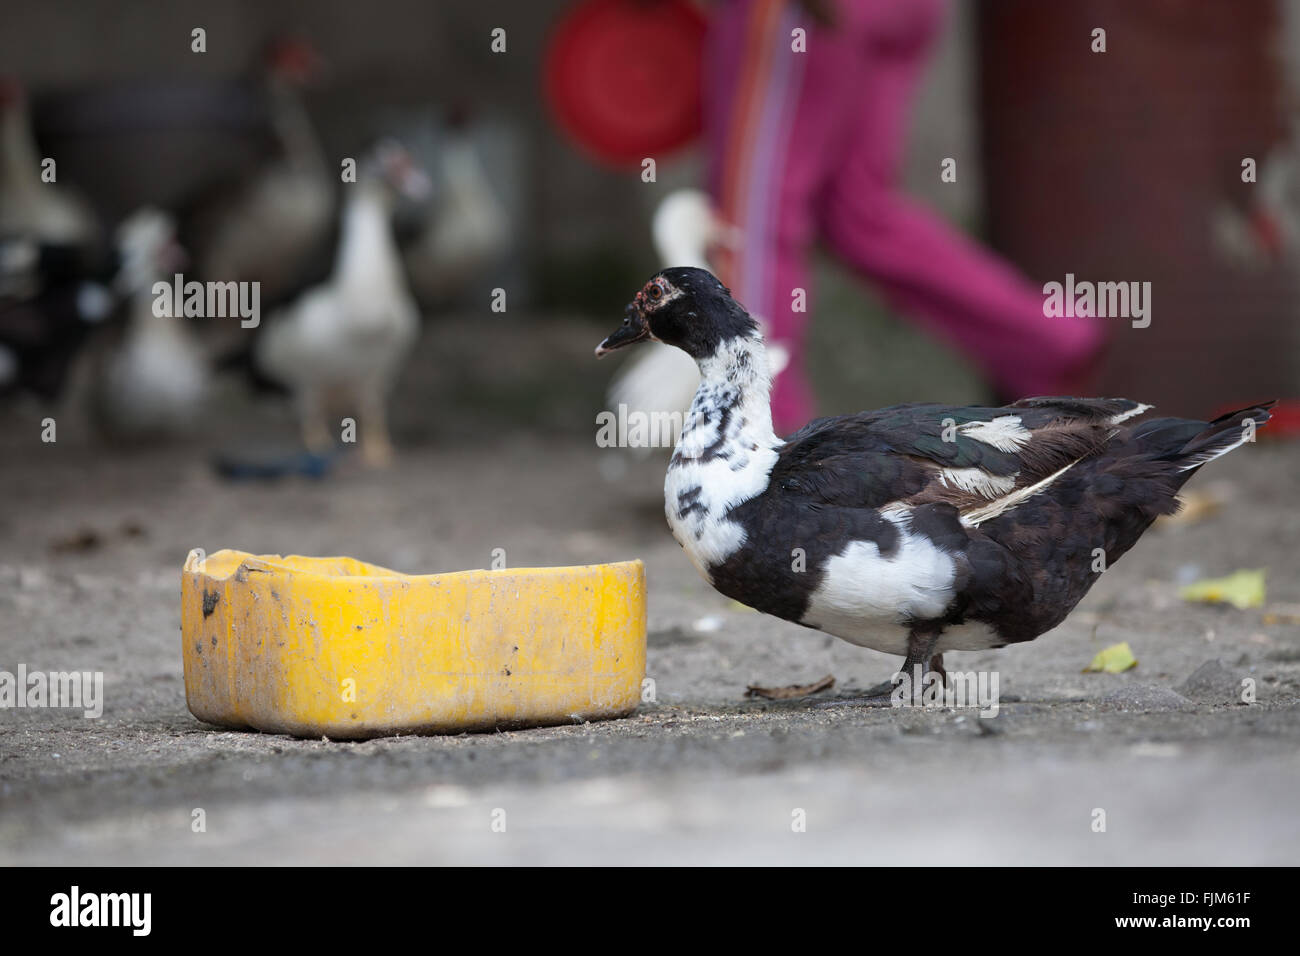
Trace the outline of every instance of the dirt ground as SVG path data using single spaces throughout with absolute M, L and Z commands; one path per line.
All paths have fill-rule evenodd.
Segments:
M 1191 484 L 1221 500 L 1222 508 L 1195 524 L 1157 528 L 1107 574 L 1064 626 L 1026 646 L 950 655 L 949 667 L 998 671 L 1004 703 L 995 719 L 970 711 L 815 706 L 817 702 L 882 680 L 898 661 L 741 608 L 710 591 L 681 554 L 661 518 L 662 458 L 631 462 L 593 442 L 603 368 L 587 367 L 593 328 L 560 322 L 542 336 L 505 321 L 492 327 L 450 322 L 429 335 L 395 412 L 402 455 L 394 470 L 377 474 L 346 463 L 327 479 L 232 485 L 213 476 L 209 454 L 250 437 L 291 434 L 283 409 L 229 399 L 205 429 L 183 445 L 128 452 L 94 445 L 68 411 L 54 445 L 39 442 L 41 408 L 23 404 L 0 411 L 0 670 L 103 670 L 107 703 L 101 720 L 55 710 L 0 710 L 0 862 L 7 864 L 458 863 L 891 863 L 1296 864 L 1300 848 L 1300 446 L 1261 442 L 1209 467 Z M 179 567 L 190 548 L 349 555 L 407 572 L 485 567 L 499 546 L 512 567 L 644 558 L 650 587 L 648 668 L 659 697 L 626 720 L 507 732 L 345 743 L 213 730 L 186 711 L 179 637 Z M 1180 581 L 1266 567 L 1269 593 L 1264 608 L 1243 610 L 1181 602 Z M 747 701 L 746 685 L 809 683 L 828 673 L 837 685 L 813 700 Z M 1081 673 L 1098 649 L 1126 640 L 1141 663 L 1122 675 Z M 1255 678 L 1258 702 L 1240 703 L 1241 678 Z M 194 809 L 205 810 L 206 832 L 191 831 Z M 506 832 L 493 830 L 494 810 L 505 810 Z

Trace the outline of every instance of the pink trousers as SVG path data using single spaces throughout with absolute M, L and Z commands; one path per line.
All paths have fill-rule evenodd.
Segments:
M 1044 317 L 1042 293 L 1007 264 L 901 193 L 899 182 L 912 96 L 943 17 L 942 0 L 836 0 L 837 23 L 820 27 L 796 0 L 723 0 L 715 6 L 706 55 L 705 108 L 709 185 L 717 208 L 737 240 L 716 255 L 720 277 L 750 311 L 767 319 L 770 337 L 790 350 L 791 364 L 775 385 L 772 410 L 779 430 L 796 428 L 814 415 L 814 402 L 802 368 L 807 311 L 799 311 L 799 289 L 810 302 L 808 258 L 814 240 L 822 239 L 861 276 L 871 281 L 898 312 L 959 349 L 981 368 L 1000 394 L 1015 397 L 1073 391 L 1101 347 L 1102 330 L 1094 319 Z M 796 27 L 805 30 L 806 52 L 797 52 Z

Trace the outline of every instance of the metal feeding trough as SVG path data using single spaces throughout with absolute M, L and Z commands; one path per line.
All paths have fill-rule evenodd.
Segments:
M 358 738 L 411 733 L 443 733 L 614 718 L 632 713 L 640 698 L 646 643 L 644 566 L 640 560 L 602 565 L 406 575 L 345 557 L 257 556 L 225 549 L 208 556 L 196 548 L 185 561 L 182 580 L 182 628 L 185 683 L 189 710 L 200 720 L 216 725 L 309 737 Z

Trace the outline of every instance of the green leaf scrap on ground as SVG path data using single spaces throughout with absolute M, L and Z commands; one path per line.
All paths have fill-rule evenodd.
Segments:
M 1127 642 L 1122 642 L 1110 646 L 1099 652 L 1088 666 L 1084 669 L 1084 673 L 1095 672 L 1120 673 L 1133 668 L 1137 666 L 1138 662 Z
M 1188 601 L 1212 603 L 1227 603 L 1241 609 L 1263 606 L 1265 598 L 1265 569 L 1253 570 L 1239 570 L 1223 578 L 1201 580 L 1180 589 L 1180 597 Z

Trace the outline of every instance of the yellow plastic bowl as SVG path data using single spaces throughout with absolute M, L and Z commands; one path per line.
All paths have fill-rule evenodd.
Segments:
M 182 635 L 187 705 L 196 718 L 216 725 L 309 737 L 360 738 L 403 733 L 440 733 L 611 718 L 628 715 L 638 705 L 645 666 L 645 566 L 639 561 L 587 566 L 463 572 L 409 576 L 344 557 L 256 556 L 226 549 L 207 557 L 197 548 L 185 561 L 182 583 Z

